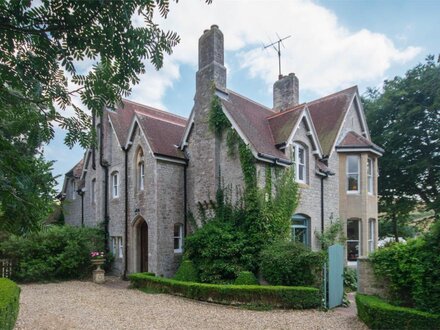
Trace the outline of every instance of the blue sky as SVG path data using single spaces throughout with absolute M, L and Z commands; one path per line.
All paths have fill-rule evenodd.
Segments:
M 271 49 L 263 50 L 261 46 L 275 40 L 277 32 L 280 36 L 292 35 L 284 44 L 282 59 L 283 73 L 295 72 L 300 81 L 300 101 L 305 102 L 357 84 L 361 94 L 369 87 L 380 87 L 382 81 L 404 73 L 410 68 L 423 61 L 427 54 L 440 54 L 440 1 L 435 0 L 401 1 L 394 0 L 342 1 L 314 0 L 282 1 L 238 1 L 216 0 L 209 6 L 202 1 L 182 0 L 177 4 L 173 4 L 168 18 L 160 21 L 161 26 L 180 33 L 182 41 L 171 56 L 166 57 L 163 69 L 157 72 L 150 66 L 129 98 L 135 101 L 160 108 L 187 117 L 192 109 L 195 84 L 195 72 L 197 68 L 197 41 L 203 30 L 217 23 L 225 37 L 225 60 L 228 71 L 227 87 L 268 106 L 272 105 L 271 87 L 277 76 L 278 65 L 276 52 Z M 45 147 L 45 157 L 55 161 L 53 175 L 62 175 L 75 165 L 83 155 L 83 150 L 77 146 L 70 150 L 63 144 L 64 132 L 57 128 L 55 139 Z M 83 67 L 90 67 L 93 62 L 87 62 Z M 61 188 L 62 180 L 60 176 L 58 188 Z

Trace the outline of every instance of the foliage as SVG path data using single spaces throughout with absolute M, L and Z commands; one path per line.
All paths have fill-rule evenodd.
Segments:
M 218 135 L 221 135 L 223 131 L 227 128 L 231 126 L 228 119 L 226 117 L 223 112 L 221 102 L 219 97 L 215 96 L 213 96 L 211 101 L 211 105 L 208 118 L 208 125 L 211 131 L 212 131 Z
M 181 264 L 174 277 L 175 280 L 189 282 L 198 282 L 198 276 L 197 271 L 192 262 L 193 261 L 187 260 L 183 260 Z
M 440 224 L 438 221 L 432 228 L 430 232 L 416 239 L 409 240 L 406 244 L 400 243 L 396 243 L 388 247 L 380 249 L 371 256 L 376 277 L 383 278 L 389 282 L 390 296 L 392 302 L 399 305 L 413 307 L 428 312 L 440 314 Z
M 0 243 L 0 256 L 14 260 L 16 265 L 13 271 L 13 279 L 22 282 L 47 281 L 63 279 L 81 278 L 90 275 L 91 268 L 90 251 L 103 250 L 103 234 L 99 229 L 85 228 L 80 228 L 65 226 L 61 227 L 57 226 L 53 226 L 43 231 L 32 233 L 26 236 L 11 236 L 7 241 Z
M 415 206 L 418 200 L 422 200 L 428 210 L 435 211 L 437 221 L 440 216 L 440 124 L 440 64 L 435 63 L 433 55 L 427 57 L 426 62 L 407 71 L 404 77 L 396 77 L 392 80 L 384 82 L 383 91 L 370 90 L 364 102 L 368 123 L 373 141 L 384 147 L 386 151 L 380 162 L 381 182 L 378 193 L 381 197 L 380 202 L 380 212 L 386 212 L 389 220 L 394 221 L 397 228 L 399 219 L 403 219 Z
M 10 330 L 14 329 L 15 324 L 19 311 L 19 305 L 20 289 L 15 283 L 8 279 L 4 278 L 0 278 L 0 330 Z
M 325 258 L 323 252 L 313 252 L 306 245 L 296 242 L 287 242 L 281 241 L 268 246 L 261 252 L 261 272 L 264 278 L 273 285 L 286 285 L 290 286 L 307 285 L 319 286 L 320 282 L 320 276 Z
M 356 291 L 357 289 L 357 273 L 355 269 L 348 267 L 344 267 L 344 271 L 343 275 L 344 281 L 344 287 L 346 291 L 351 292 Z
M 331 246 L 337 243 L 345 245 L 346 239 L 344 232 L 344 226 L 343 222 L 339 218 L 326 227 L 322 233 L 315 230 L 315 237 L 320 241 L 322 249 L 325 251 Z
M 258 281 L 254 274 L 252 272 L 246 271 L 241 271 L 236 279 L 235 278 L 234 285 L 259 285 Z
M 440 329 L 440 315 L 437 315 L 424 312 L 409 308 L 393 306 L 377 297 L 358 294 L 356 296 L 356 301 L 358 316 L 370 329 L 403 330 L 417 329 L 436 330 Z
M 19 107 L 9 108 L 2 103 L 0 119 L 0 149 L 2 153 L 0 160 L 0 231 L 18 234 L 22 234 L 40 229 L 51 211 L 53 204 L 55 178 L 51 175 L 52 163 L 45 161 L 41 153 L 41 144 L 49 141 L 51 134 L 39 121 L 44 119 L 44 116 L 36 112 L 34 108 Z
M 247 285 L 229 285 L 209 284 L 177 281 L 170 279 L 149 276 L 144 274 L 132 274 L 128 276 L 134 288 L 143 288 L 147 287 L 157 289 L 165 293 L 187 297 L 188 298 L 224 304 L 242 305 L 246 307 L 251 307 L 260 306 L 264 307 L 268 306 L 293 309 L 298 309 L 315 308 L 319 306 L 321 299 L 319 289 L 308 287 L 259 286 Z

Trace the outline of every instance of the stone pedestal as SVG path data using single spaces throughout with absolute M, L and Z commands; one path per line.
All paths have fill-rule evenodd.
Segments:
M 105 281 L 105 271 L 101 269 L 98 269 L 93 271 L 93 282 L 99 284 L 103 284 Z

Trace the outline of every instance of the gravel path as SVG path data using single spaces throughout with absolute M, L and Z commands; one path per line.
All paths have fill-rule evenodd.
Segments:
M 282 310 L 264 311 L 255 311 L 189 300 L 184 298 L 161 294 L 148 294 L 135 290 L 127 289 L 128 283 L 115 279 L 110 278 L 105 285 L 98 285 L 91 282 L 74 281 L 57 283 L 21 285 L 20 311 L 15 330 L 29 329 L 134 329 L 293 329 L 368 329 L 357 318 L 354 313 L 347 309 L 339 308 L 329 312 L 323 312 L 314 310 L 300 311 L 286 311 Z

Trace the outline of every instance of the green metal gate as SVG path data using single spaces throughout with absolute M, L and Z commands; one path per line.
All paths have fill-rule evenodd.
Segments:
M 343 282 L 344 260 L 344 246 L 337 244 L 328 247 L 328 255 L 327 288 L 327 293 L 328 297 L 327 302 L 327 308 L 333 308 L 342 305 L 343 301 L 343 289 L 344 291 Z

